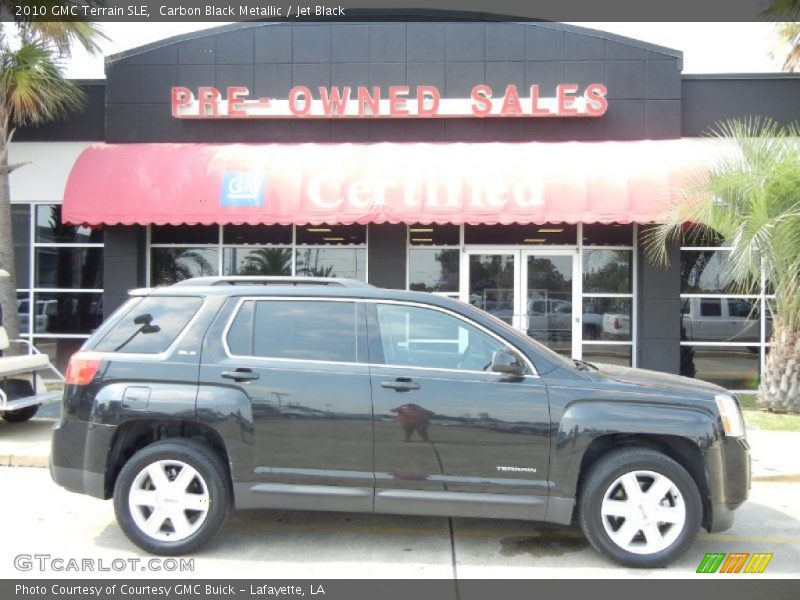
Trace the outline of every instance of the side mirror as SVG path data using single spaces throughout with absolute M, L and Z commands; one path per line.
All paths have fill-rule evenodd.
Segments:
M 517 353 L 507 348 L 503 348 L 494 352 L 491 365 L 491 371 L 506 374 L 515 377 L 522 377 L 525 372 L 525 368 L 521 359 Z

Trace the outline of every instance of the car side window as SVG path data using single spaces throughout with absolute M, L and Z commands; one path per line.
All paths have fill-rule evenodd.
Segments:
M 254 300 L 247 300 L 242 303 L 237 314 L 230 327 L 227 334 L 226 339 L 230 352 L 235 355 L 246 356 L 253 354 L 252 342 L 253 340 L 252 331 L 253 333 L 254 304 Z
M 729 316 L 733 317 L 752 318 L 757 319 L 758 317 L 754 313 L 752 305 L 742 300 L 728 300 L 728 310 Z
M 329 362 L 357 362 L 357 332 L 356 303 L 332 301 L 302 301 L 293 300 L 267 300 L 247 301 L 243 303 L 228 332 L 227 339 L 231 354 L 269 358 L 324 361 Z
M 720 299 L 702 299 L 700 306 L 700 317 L 718 317 L 722 315 L 721 308 L 721 303 Z
M 433 309 L 415 306 L 388 304 L 378 304 L 376 308 L 385 364 L 459 370 L 481 371 L 489 369 L 495 351 L 503 348 L 504 344 L 476 327 L 449 314 Z

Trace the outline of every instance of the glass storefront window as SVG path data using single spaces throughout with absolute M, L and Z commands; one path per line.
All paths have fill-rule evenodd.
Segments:
M 683 243 L 698 246 L 681 248 L 681 306 L 680 310 L 681 374 L 715 383 L 732 390 L 756 390 L 759 381 L 762 353 L 766 351 L 773 327 L 771 313 L 762 309 L 763 303 L 768 302 L 768 294 L 756 280 L 751 288 L 743 289 L 732 282 L 729 272 L 731 251 L 726 249 L 730 245 L 713 232 L 696 227 L 686 227 L 683 233 Z
M 36 247 L 35 252 L 36 273 L 35 286 L 41 288 L 68 288 L 103 289 L 103 249 L 99 247 L 72 247 L 56 246 L 54 247 Z
M 526 246 L 539 245 L 575 245 L 577 241 L 577 226 L 573 224 L 557 223 L 559 224 L 548 223 L 544 224 L 476 225 L 464 225 L 464 244 L 522 245 Z
M 223 275 L 273 276 L 289 276 L 292 272 L 292 249 L 271 247 L 257 248 L 227 248 L 223 248 Z
M 103 302 L 101 293 L 61 293 L 34 292 L 33 332 L 37 334 L 46 333 L 59 334 L 89 334 L 100 325 L 103 319 Z M 20 315 L 20 330 L 27 330 L 31 312 L 24 317 Z
M 760 345 L 761 337 L 761 319 L 758 299 L 706 297 L 690 297 L 681 299 L 681 340 L 703 342 L 750 342 Z M 767 341 L 771 335 L 772 319 L 768 314 L 765 325 Z
M 582 352 L 583 360 L 593 363 L 598 363 L 611 364 L 623 366 L 631 366 L 632 362 L 632 347 L 629 345 L 607 344 L 587 344 L 583 346 Z
M 207 248 L 159 247 L 152 248 L 151 261 L 151 285 L 157 286 L 162 285 L 169 285 L 188 278 L 218 275 L 218 248 Z
M 469 256 L 469 303 L 488 312 L 512 325 L 514 308 L 514 254 L 483 254 Z
M 584 297 L 583 302 L 582 324 L 583 330 L 583 340 L 628 341 L 632 340 L 632 299 L 628 298 Z
M 758 347 L 736 346 L 729 345 L 701 346 L 682 345 L 680 349 L 680 373 L 685 376 L 704 380 L 732 390 L 752 390 L 757 389 L 759 381 L 759 369 L 760 359 Z
M 409 251 L 409 289 L 416 291 L 457 293 L 459 289 L 460 251 L 456 249 L 442 249 L 414 248 Z
M 219 242 L 219 227 L 216 225 L 164 225 L 164 226 L 151 226 L 151 243 L 156 244 L 215 244 Z
M 714 231 L 702 226 L 696 225 L 685 224 L 681 237 L 682 246 L 709 247 L 723 247 L 730 246 L 729 242 L 725 242 L 721 236 Z
M 227 225 L 223 227 L 223 244 L 241 245 L 246 244 L 271 245 L 291 245 L 293 234 L 291 225 L 284 226 L 280 225 L 273 225 L 269 226 L 263 225 Z
M 361 245 L 366 244 L 366 225 L 329 225 L 323 224 L 319 225 L 298 226 L 296 230 L 296 243 L 299 245 Z
M 458 246 L 460 242 L 460 226 L 447 224 L 443 225 L 431 225 L 415 224 L 408 227 L 410 245 L 415 246 L 424 245 L 447 246 Z
M 301 276 L 326 277 L 336 277 L 351 278 L 366 281 L 366 248 L 329 248 L 297 248 L 296 253 L 296 275 Z
M 54 363 L 62 372 L 69 357 L 103 321 L 103 283 L 104 255 L 102 229 L 68 225 L 61 223 L 61 206 L 56 204 L 12 204 L 13 231 L 17 277 L 17 304 L 20 336 L 30 339 L 40 351 L 48 353 Z
M 66 225 L 61 223 L 61 206 L 54 204 L 41 204 L 36 206 L 35 213 L 36 217 L 35 226 L 36 243 L 72 243 L 76 244 L 97 243 L 103 243 L 102 229 L 79 226 Z
M 688 294 L 729 294 L 742 293 L 733 284 L 728 273 L 728 262 L 730 258 L 730 252 L 723 250 L 719 251 L 709 250 L 682 250 L 681 255 L 681 293 Z
M 619 223 L 607 224 L 594 223 L 592 224 L 583 224 L 583 244 L 587 246 L 633 246 L 633 224 L 617 224 Z
M 583 293 L 632 293 L 632 251 L 628 250 L 583 250 Z

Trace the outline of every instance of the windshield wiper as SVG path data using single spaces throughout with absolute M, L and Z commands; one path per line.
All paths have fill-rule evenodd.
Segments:
M 573 362 L 578 369 L 584 371 L 596 371 L 599 369 L 594 365 L 586 361 L 575 359 L 573 359 Z

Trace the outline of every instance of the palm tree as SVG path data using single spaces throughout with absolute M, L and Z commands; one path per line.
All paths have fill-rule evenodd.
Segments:
M 0 268 L 8 272 L 9 276 L 0 279 L 0 302 L 4 323 L 10 337 L 18 337 L 18 322 L 16 298 L 16 279 L 11 221 L 9 174 L 24 164 L 8 164 L 8 147 L 18 126 L 34 126 L 64 117 L 81 107 L 84 100 L 84 94 L 75 84 L 65 78 L 59 60 L 68 55 L 71 43 L 78 43 L 94 54 L 98 49 L 98 41 L 104 37 L 95 24 L 80 21 L 40 22 L 22 18 L 13 23 L 15 36 L 10 36 L 6 24 L 0 23 Z M 46 0 L 35 4 L 49 6 L 79 4 L 71 0 Z M 0 12 L 14 15 L 12 3 L 7 0 L 0 0 Z
M 726 268 L 725 278 L 738 293 L 760 293 L 762 275 L 773 287 L 775 296 L 767 301 L 773 318 L 771 343 L 759 389 L 759 404 L 770 410 L 800 412 L 800 148 L 799 129 L 794 126 L 782 126 L 770 120 L 752 119 L 723 123 L 714 133 L 721 143 L 721 152 L 705 174 L 699 176 L 685 189 L 684 198 L 672 206 L 664 222 L 645 233 L 644 240 L 650 258 L 665 264 L 668 242 L 680 239 L 686 223 L 693 223 L 699 241 L 717 236 L 730 245 L 731 253 Z
M 777 24 L 776 29 L 778 41 L 770 54 L 773 59 L 784 56 L 782 69 L 787 72 L 796 72 L 800 70 L 800 23 L 794 21 L 800 14 L 800 0 L 772 0 L 769 6 L 762 13 L 765 18 L 785 21 Z
M 785 22 L 777 24 L 776 29 L 778 38 L 778 42 L 770 54 L 773 59 L 784 56 L 782 68 L 784 72 L 796 72 L 800 71 L 800 22 Z
M 244 264 L 239 270 L 239 275 L 265 275 L 269 276 L 278 275 L 291 275 L 291 251 L 281 248 L 259 248 L 250 251 L 244 259 Z

